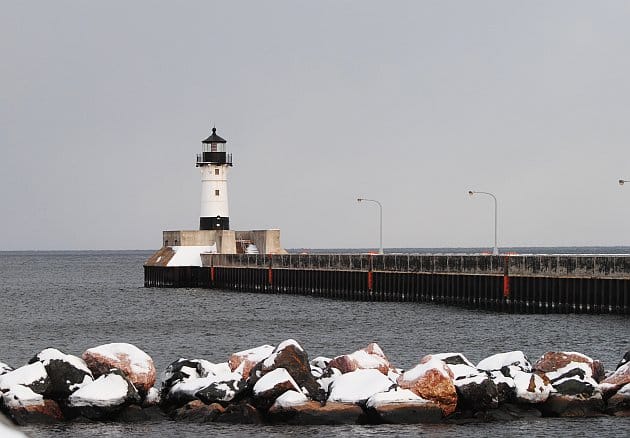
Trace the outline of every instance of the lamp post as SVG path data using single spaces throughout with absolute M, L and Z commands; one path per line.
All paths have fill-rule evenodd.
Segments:
M 384 254 L 383 248 L 382 229 L 382 206 L 380 202 L 376 200 L 370 199 L 361 198 L 357 198 L 357 202 L 359 202 L 359 203 L 363 201 L 376 203 L 378 205 L 379 209 L 379 254 Z
M 495 195 L 491 193 L 487 192 L 479 191 L 469 191 L 468 193 L 471 197 L 477 194 L 487 195 L 492 197 L 494 201 L 494 242 L 493 255 L 498 255 L 499 253 L 497 242 L 497 200 Z
M 626 182 L 630 182 L 630 180 L 627 180 L 619 179 L 618 182 L 620 186 L 623 186 Z

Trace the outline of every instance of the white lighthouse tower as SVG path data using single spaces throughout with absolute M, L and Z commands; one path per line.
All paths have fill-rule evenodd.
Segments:
M 232 155 L 227 153 L 225 140 L 216 134 L 216 128 L 213 127 L 211 136 L 202 141 L 202 153 L 197 155 L 196 166 L 200 168 L 202 185 L 201 195 L 200 230 L 229 230 L 229 215 L 227 182 L 228 172 L 232 164 Z

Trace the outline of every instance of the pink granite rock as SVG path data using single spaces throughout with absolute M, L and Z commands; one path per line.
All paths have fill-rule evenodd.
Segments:
M 442 410 L 445 416 L 452 414 L 456 409 L 458 399 L 456 389 L 453 382 L 453 375 L 448 366 L 443 361 L 436 359 L 429 359 L 424 363 L 420 364 L 400 375 L 397 381 L 398 385 L 404 389 L 409 389 L 417 395 L 438 405 Z
M 265 359 L 274 351 L 274 347 L 270 345 L 263 345 L 258 347 L 234 353 L 230 357 L 228 362 L 231 370 L 234 371 L 242 366 L 242 374 L 244 379 L 247 380 L 252 369 L 261 361 Z
M 143 351 L 131 344 L 125 343 L 111 343 L 88 349 L 83 353 L 82 357 L 93 374 L 95 378 L 108 373 L 111 369 L 115 368 L 119 370 L 123 373 L 142 395 L 146 395 L 151 387 L 155 384 L 156 378 L 156 370 L 152 358 Z
M 343 373 L 353 372 L 359 369 L 377 369 L 386 376 L 392 367 L 390 362 L 381 349 L 376 343 L 370 343 L 367 347 L 356 351 L 350 354 L 338 356 L 331 360 L 327 367 L 332 368 L 337 368 Z

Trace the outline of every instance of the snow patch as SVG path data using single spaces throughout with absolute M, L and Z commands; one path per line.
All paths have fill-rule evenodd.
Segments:
M 522 351 L 511 351 L 513 352 L 499 353 L 484 359 L 477 364 L 478 369 L 489 371 L 499 370 L 506 366 L 517 366 L 522 371 L 531 372 L 531 365 L 525 355 Z
M 86 406 L 104 407 L 117 406 L 123 404 L 126 400 L 129 388 L 129 383 L 121 376 L 117 374 L 104 375 L 74 392 L 68 398 L 70 405 L 75 407 Z
M 28 387 L 21 385 L 14 385 L 8 392 L 2 393 L 2 399 L 5 405 L 10 408 L 17 408 L 36 405 L 41 405 L 45 402 L 43 396 L 34 392 Z
M 45 380 L 48 376 L 44 365 L 39 361 L 21 367 L 0 376 L 0 389 L 7 390 L 16 385 L 23 385 L 28 386 L 36 382 Z
M 398 404 L 411 404 L 409 403 L 425 404 L 431 402 L 415 394 L 410 390 L 397 388 L 386 392 L 381 392 L 374 395 L 367 400 L 366 405 L 369 408 L 373 408 L 377 409 L 385 405 Z
M 286 369 L 282 368 L 277 368 L 272 371 L 266 374 L 258 380 L 254 386 L 253 391 L 255 395 L 259 395 L 273 388 L 277 385 L 289 381 L 296 391 L 300 392 L 300 388 L 295 381 L 291 376 Z
M 171 258 L 167 264 L 167 267 L 188 266 L 202 266 L 201 255 L 203 253 L 208 253 L 217 254 L 217 249 L 216 244 L 212 246 L 175 246 L 171 247 L 175 253 Z
M 328 400 L 330 401 L 354 403 L 363 402 L 375 394 L 386 391 L 392 387 L 395 383 L 376 369 L 360 369 L 355 371 L 337 376 L 332 382 L 330 394 Z
M 287 391 L 277 398 L 272 407 L 272 409 L 277 408 L 288 408 L 302 405 L 307 402 L 308 402 L 308 398 L 301 392 L 290 390 Z

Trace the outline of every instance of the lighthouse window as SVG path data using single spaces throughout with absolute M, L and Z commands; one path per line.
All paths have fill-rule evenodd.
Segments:
M 216 143 L 212 143 L 211 146 L 211 152 L 217 152 L 217 145 Z
M 220 171 L 217 167 L 215 170 L 215 175 L 219 175 L 220 173 Z
M 215 190 L 215 196 L 219 196 L 220 191 L 219 190 Z

